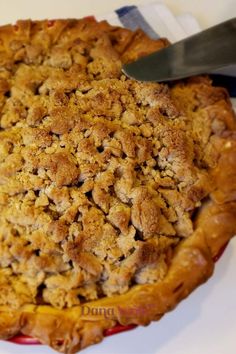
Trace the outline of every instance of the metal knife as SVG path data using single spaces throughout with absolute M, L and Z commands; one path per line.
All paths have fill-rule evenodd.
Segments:
M 159 82 L 176 80 L 199 74 L 208 73 L 227 66 L 236 64 L 236 18 L 227 21 L 187 38 L 159 51 L 153 53 L 134 62 L 123 66 L 123 72 L 128 76 L 137 80 L 144 81 L 157 81 Z

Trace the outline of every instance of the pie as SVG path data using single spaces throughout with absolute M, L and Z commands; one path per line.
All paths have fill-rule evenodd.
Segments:
M 140 29 L 135 32 L 89 18 L 80 20 L 22 21 L 0 28 L 0 108 L 1 112 L 0 155 L 0 339 L 8 339 L 19 333 L 32 336 L 64 353 L 72 353 L 102 340 L 104 332 L 118 323 L 122 325 L 134 324 L 145 325 L 160 318 L 212 275 L 214 268 L 213 258 L 236 232 L 236 122 L 227 91 L 220 87 L 214 87 L 208 76 L 200 76 L 170 84 L 136 82 L 125 77 L 121 70 L 121 65 L 169 45 L 166 39 L 151 40 Z

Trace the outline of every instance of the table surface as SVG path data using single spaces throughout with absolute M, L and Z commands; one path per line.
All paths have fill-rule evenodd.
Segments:
M 164 317 L 160 322 L 154 323 L 146 328 L 138 328 L 132 331 L 108 338 L 98 345 L 89 348 L 83 351 L 84 354 L 204 354 L 235 354 L 236 312 L 236 277 L 235 273 L 236 259 L 236 238 L 230 244 L 221 260 L 217 265 L 214 277 L 203 286 L 199 288 L 187 299 L 179 305 L 177 309 Z M 146 1 L 118 0 L 114 1 L 102 0 L 42 0 L 38 1 L 26 0 L 0 0 L 0 24 L 14 22 L 20 18 L 31 18 L 35 19 L 50 18 L 81 17 L 93 14 L 102 15 L 124 5 L 146 3 Z M 198 20 L 203 29 L 230 18 L 236 16 L 236 0 L 163 0 L 176 15 L 186 12 L 192 13 Z M 0 342 L 0 354 L 54 354 L 53 350 L 43 346 L 18 346 L 4 342 Z

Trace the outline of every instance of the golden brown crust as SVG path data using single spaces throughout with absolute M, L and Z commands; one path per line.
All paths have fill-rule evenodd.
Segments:
M 132 32 L 92 20 L 58 20 L 37 22 L 20 21 L 14 26 L 9 25 L 0 28 L 1 73 L 0 77 L 1 111 L 1 146 L 0 182 L 1 228 L 0 243 L 1 251 L 0 338 L 7 339 L 20 332 L 33 336 L 63 353 L 73 353 L 102 339 L 106 329 L 113 327 L 116 323 L 145 325 L 160 318 L 212 275 L 214 266 L 212 260 L 221 248 L 236 232 L 235 218 L 236 214 L 236 124 L 226 91 L 221 88 L 213 88 L 207 78 L 194 78 L 168 89 L 165 85 L 137 83 L 120 76 L 121 63 L 130 61 L 168 45 L 166 40 L 152 41 L 142 31 Z M 79 297 L 86 300 L 80 304 Z
M 104 330 L 113 326 L 118 322 L 125 325 L 130 324 L 137 324 L 144 325 L 148 324 L 151 320 L 158 319 L 165 313 L 174 308 L 179 301 L 187 296 L 195 287 L 203 282 L 212 274 L 213 266 L 211 255 L 202 232 L 197 231 L 194 235 L 182 243 L 180 247 L 177 249 L 167 276 L 162 282 L 158 284 L 135 286 L 130 291 L 123 295 L 103 299 L 88 303 L 83 305 L 84 310 L 79 307 L 75 307 L 70 310 L 57 310 L 50 307 L 36 306 L 26 306 L 19 311 L 4 313 L 4 308 L 1 309 L 2 316 L 0 322 L 1 333 L 6 338 L 21 331 L 22 333 L 32 335 L 39 339 L 44 343 L 48 344 L 61 351 L 67 353 L 72 353 L 102 339 Z M 100 314 L 92 313 L 92 308 L 99 309 Z M 14 315 L 14 323 L 10 322 L 11 315 Z M 189 274 L 190 272 L 194 273 L 194 277 Z M 9 318 L 9 323 L 6 319 L 7 314 Z M 91 314 L 88 314 L 89 307 Z M 55 333 L 55 326 L 57 330 Z

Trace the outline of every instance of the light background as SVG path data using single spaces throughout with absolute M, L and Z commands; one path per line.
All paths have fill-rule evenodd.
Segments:
M 83 351 L 84 354 L 236 354 L 236 343 L 235 339 L 236 331 L 236 239 L 234 239 L 229 246 L 223 257 L 216 267 L 215 275 L 203 286 L 198 289 L 174 311 L 165 316 L 160 322 L 154 323 L 146 328 L 139 328 L 132 331 L 107 338 L 100 344 L 89 348 Z M 14 22 L 18 19 L 28 18 L 37 19 L 46 18 L 81 17 L 92 14 L 101 15 L 109 12 L 114 9 L 126 5 L 143 3 L 147 1 L 117 0 L 36 0 L 0 0 L 0 24 Z M 236 0 L 163 0 L 176 15 L 186 12 L 190 12 L 196 17 L 203 29 L 204 28 L 236 16 Z M 54 350 L 41 346 L 18 346 L 4 342 L 0 342 L 0 354 L 54 354 Z
M 108 12 L 125 5 L 145 3 L 149 1 L 143 0 L 138 1 L 132 0 L 36 0 L 0 0 L 0 21 L 3 25 L 7 22 L 14 22 L 18 19 L 29 18 L 37 19 L 41 18 L 70 17 L 80 17 L 93 14 L 101 15 Z M 190 12 L 194 14 L 203 28 L 207 27 L 222 21 L 236 16 L 236 0 L 165 0 L 161 1 L 168 5 L 175 14 L 179 14 L 183 12 Z

